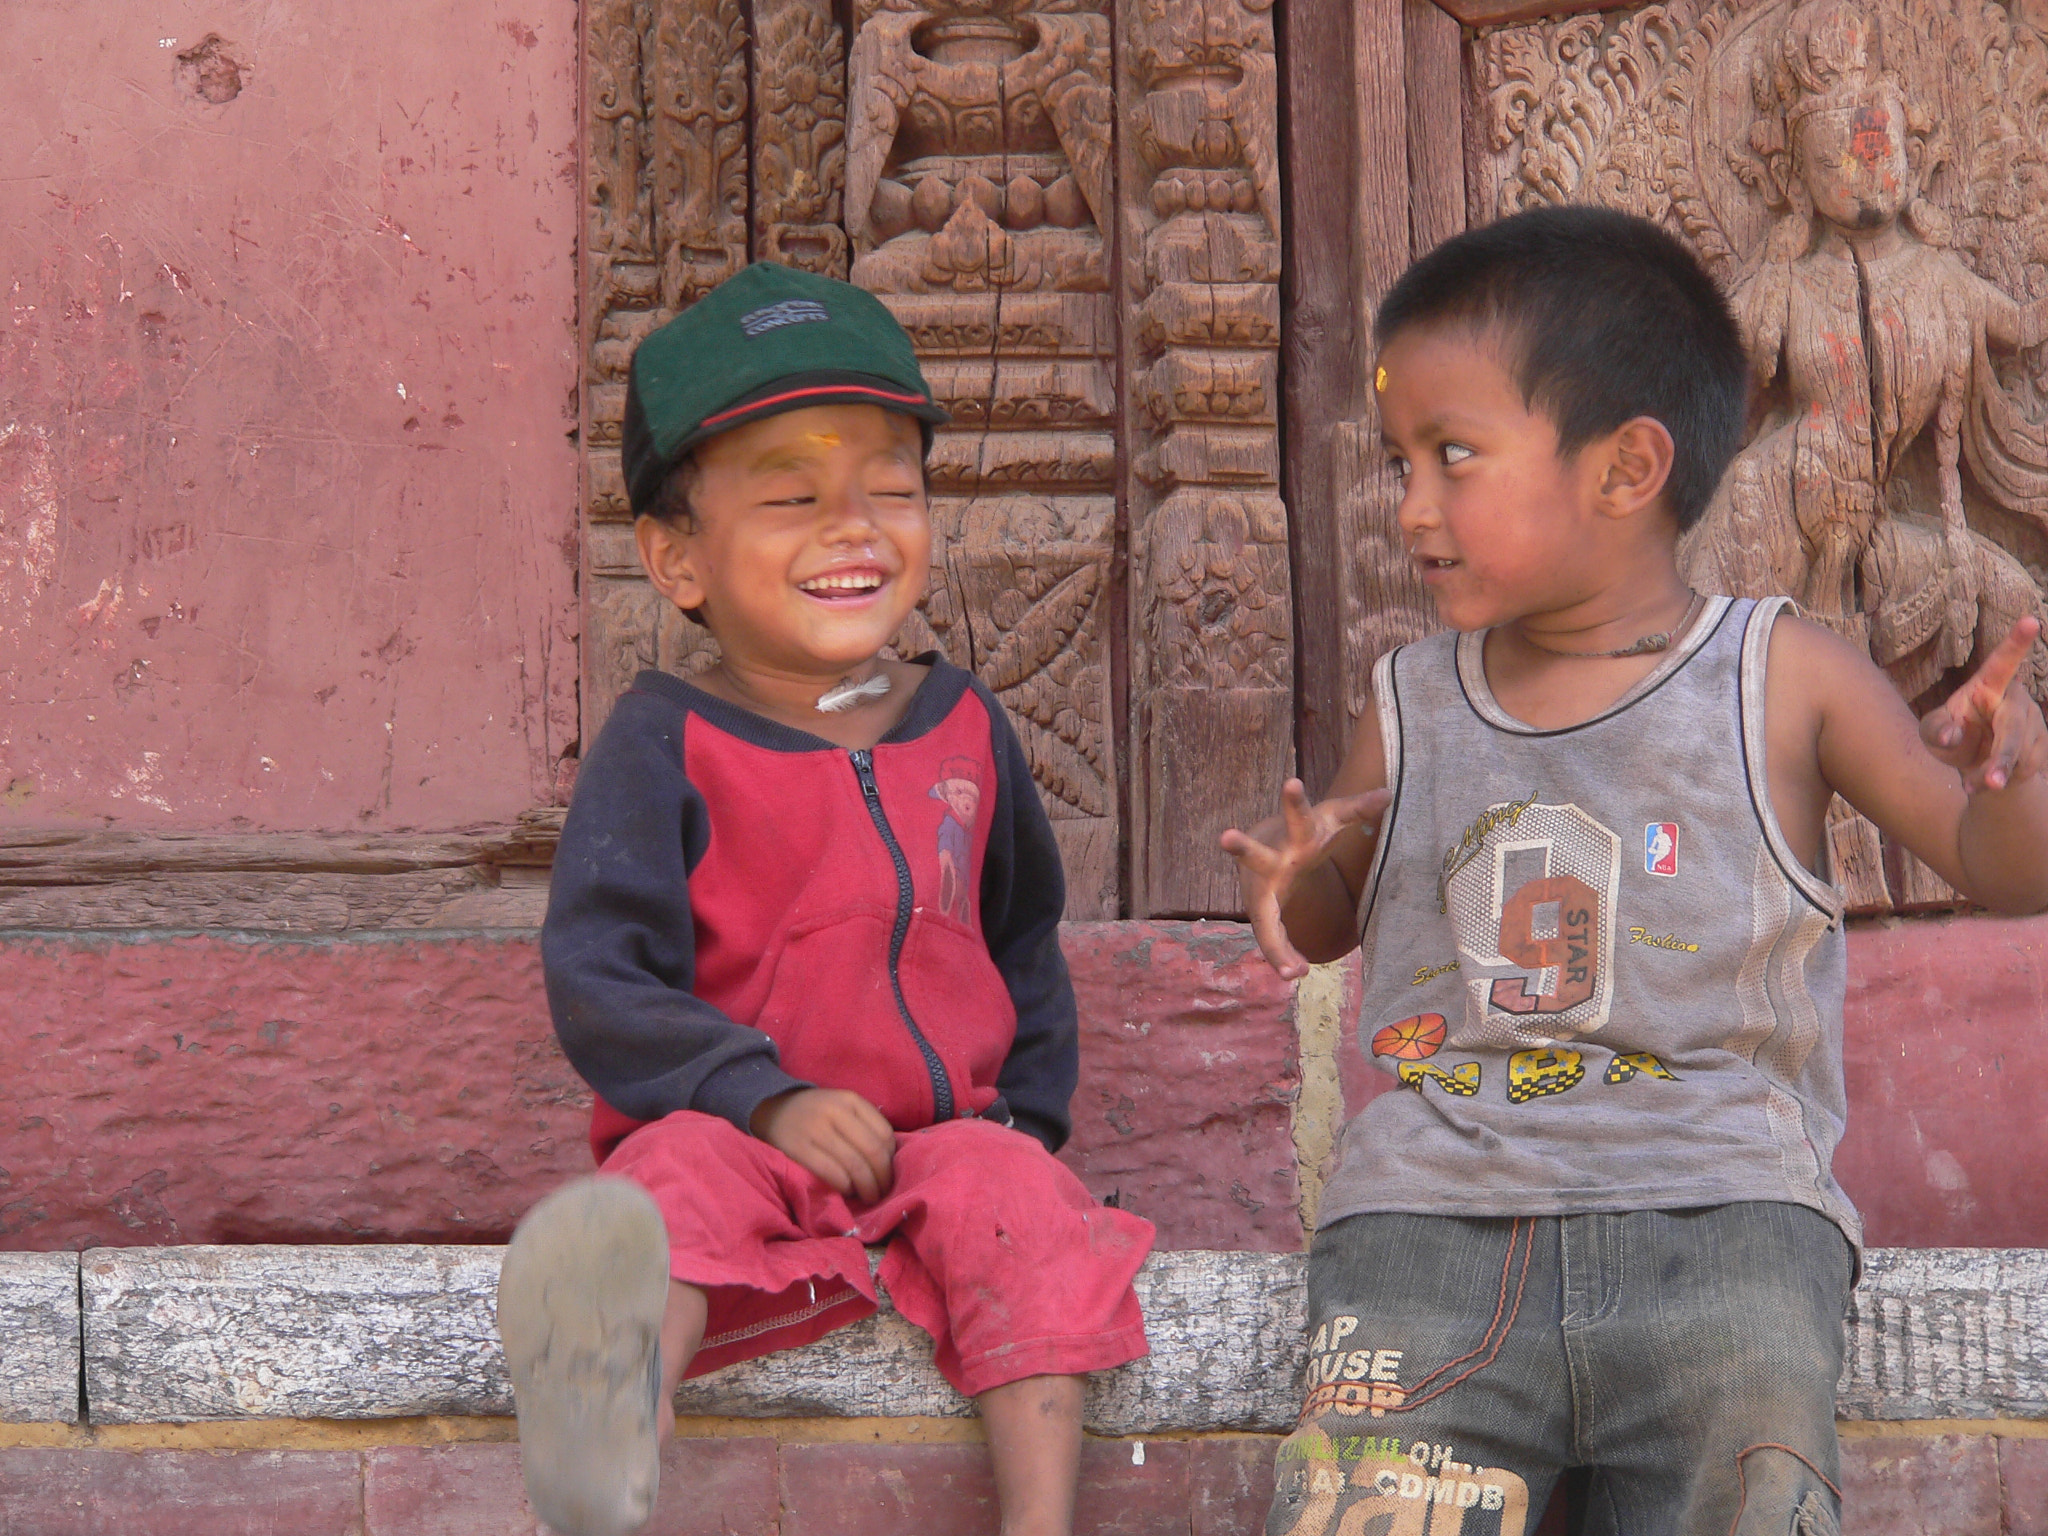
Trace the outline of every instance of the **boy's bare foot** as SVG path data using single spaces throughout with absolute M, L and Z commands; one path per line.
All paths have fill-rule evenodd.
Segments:
M 514 1388 L 526 1489 L 537 1515 L 561 1536 L 624 1536 L 644 1525 L 653 1513 L 659 1477 L 662 1324 L 669 1293 L 667 1233 L 659 1211 L 646 1192 L 625 1179 L 598 1177 L 573 1182 L 538 1203 L 518 1226 L 506 1255 L 498 1288 L 497 1319 Z

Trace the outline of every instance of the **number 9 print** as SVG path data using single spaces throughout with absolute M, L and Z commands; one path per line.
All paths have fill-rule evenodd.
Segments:
M 1607 1022 L 1612 1001 L 1615 907 L 1620 885 L 1622 840 L 1575 805 L 1523 804 L 1511 823 L 1503 819 L 1489 831 L 1485 848 L 1450 876 L 1445 896 L 1467 971 L 1511 971 L 1516 974 L 1474 978 L 1471 985 L 1479 1031 L 1505 1045 L 1528 1040 L 1517 1021 L 1541 1022 L 1541 1035 L 1552 1039 L 1595 1032 Z M 1507 1031 L 1486 1028 L 1486 1019 L 1499 1019 Z

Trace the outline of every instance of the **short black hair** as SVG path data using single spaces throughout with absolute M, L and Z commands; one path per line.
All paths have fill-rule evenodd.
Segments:
M 687 450 L 663 480 L 654 498 L 641 515 L 649 515 L 683 533 L 690 533 L 696 530 L 697 519 L 693 500 L 702 472 L 694 451 Z
M 1747 418 L 1749 370 L 1739 330 L 1719 287 L 1683 242 L 1647 220 L 1593 205 L 1532 209 L 1453 237 L 1410 266 L 1385 297 L 1376 316 L 1375 339 L 1381 348 L 1410 327 L 1461 324 L 1497 334 L 1506 349 L 1505 364 L 1528 405 L 1551 418 L 1566 456 L 1639 416 L 1653 417 L 1670 431 L 1676 449 L 1665 495 L 1681 531 L 1697 523 L 1742 440 Z

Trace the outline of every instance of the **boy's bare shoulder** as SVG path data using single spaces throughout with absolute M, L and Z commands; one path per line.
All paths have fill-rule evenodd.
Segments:
M 1833 730 L 1843 743 L 1871 731 L 1888 745 L 1917 742 L 1914 717 L 1893 682 L 1864 649 L 1821 623 L 1785 610 L 1776 617 L 1771 636 L 1766 680 L 1768 725 L 1775 739 L 1783 740 L 1782 729 L 1795 725 L 1816 731 Z
M 1832 630 L 1789 607 L 1780 610 L 1774 621 L 1771 638 L 1771 654 L 1774 662 L 1782 657 L 1801 668 L 1808 665 L 1849 667 L 1859 670 L 1875 668 L 1869 658 Z
M 1776 615 L 1770 638 L 1766 676 L 1768 729 L 1781 742 L 1789 730 L 1819 730 L 1830 706 L 1859 701 L 1898 704 L 1891 683 L 1866 653 L 1829 628 L 1788 608 Z

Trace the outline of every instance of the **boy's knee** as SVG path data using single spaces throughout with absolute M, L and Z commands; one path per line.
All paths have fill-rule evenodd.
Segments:
M 1838 1476 L 1783 1444 L 1767 1443 L 1747 1446 L 1738 1458 L 1739 1474 L 1735 1480 L 1735 1516 L 1729 1531 L 1736 1536 L 1840 1536 Z
M 931 1207 L 983 1211 L 1027 1229 L 1049 1211 L 1061 1209 L 1084 1214 L 1097 1208 L 1095 1200 L 1076 1175 L 1031 1136 L 987 1121 L 964 1119 L 945 1123 L 899 1138 L 896 1165 L 897 1188 L 915 1188 L 920 1200 Z
M 974 1118 L 961 1118 L 939 1123 L 898 1138 L 897 1160 L 899 1168 L 908 1165 L 940 1180 L 951 1176 L 982 1181 L 998 1170 L 1027 1179 L 1045 1177 L 1049 1171 L 1068 1172 L 1034 1137 L 989 1120 Z

